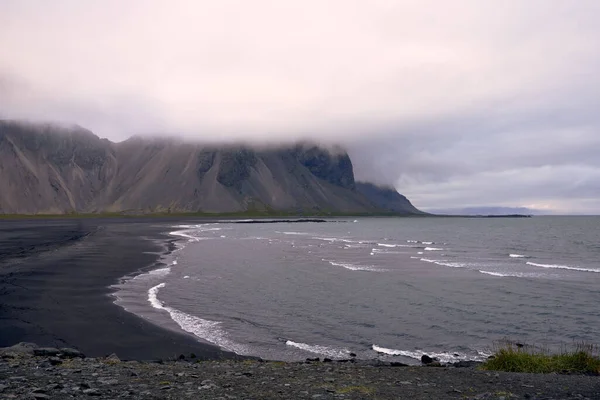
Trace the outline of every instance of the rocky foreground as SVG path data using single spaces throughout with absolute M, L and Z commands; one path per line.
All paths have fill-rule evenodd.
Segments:
M 365 364 L 351 360 L 343 362 L 314 360 L 301 363 L 267 362 L 254 360 L 242 361 L 197 361 L 190 357 L 175 361 L 144 362 L 122 361 L 115 355 L 102 358 L 87 358 L 75 349 L 40 348 L 32 344 L 23 343 L 9 348 L 0 349 L 0 399 L 67 399 L 71 398 L 126 399 L 400 399 L 563 399 L 600 399 L 600 376 L 538 375 L 480 371 L 473 367 L 409 367 L 399 363 Z

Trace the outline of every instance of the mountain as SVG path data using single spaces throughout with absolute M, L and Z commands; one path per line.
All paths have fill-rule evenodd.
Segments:
M 296 213 L 338 212 L 343 213 L 376 213 L 386 211 L 411 214 L 420 212 L 393 189 L 383 189 L 355 182 L 351 160 L 346 153 L 338 149 L 327 150 L 306 142 L 286 147 L 256 148 L 248 146 L 216 146 L 187 142 L 177 139 L 152 139 L 137 137 L 118 143 L 99 138 L 91 132 L 79 127 L 66 128 L 52 124 L 38 125 L 9 121 L 0 121 L 0 213 L 34 214 L 38 213 L 105 212 L 151 213 L 156 212 L 265 212 L 275 210 Z
M 369 199 L 377 208 L 386 212 L 405 214 L 427 214 L 414 207 L 410 201 L 404 196 L 397 192 L 395 188 L 387 186 L 379 186 L 372 183 L 364 182 L 357 182 L 356 187 L 357 191 Z

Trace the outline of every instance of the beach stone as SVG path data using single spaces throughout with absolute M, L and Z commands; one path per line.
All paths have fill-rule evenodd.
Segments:
M 83 390 L 83 393 L 89 396 L 100 396 L 101 394 L 101 393 L 98 389 L 92 388 L 87 389 Z
M 430 363 L 426 364 L 427 367 L 442 367 L 442 364 L 438 361 L 435 360 Z
M 54 366 L 54 365 L 58 365 L 62 364 L 62 360 L 60 358 L 56 357 L 50 357 L 48 360 L 49 363 Z
M 119 362 L 121 361 L 119 357 L 114 353 L 113 353 L 106 357 L 107 362 L 108 361 L 113 362 Z
M 2 348 L 0 350 L 0 356 L 19 355 L 34 355 L 34 350 L 38 347 L 36 344 L 27 342 L 20 342 L 10 347 Z
M 395 367 L 408 367 L 409 365 L 404 363 L 398 362 L 390 362 L 390 366 Z
M 434 362 L 434 359 L 429 356 L 425 354 L 421 356 L 421 362 L 424 364 L 430 364 Z
M 467 361 L 464 360 L 453 363 L 452 365 L 457 368 L 473 368 L 480 364 L 480 362 L 474 361 Z
M 61 348 L 60 351 L 60 357 L 63 358 L 85 358 L 84 354 L 78 350 L 71 348 Z
M 56 356 L 60 354 L 60 350 L 56 348 L 46 347 L 42 347 L 44 348 L 37 348 L 33 349 L 33 354 L 36 356 L 45 356 L 47 357 L 52 356 Z

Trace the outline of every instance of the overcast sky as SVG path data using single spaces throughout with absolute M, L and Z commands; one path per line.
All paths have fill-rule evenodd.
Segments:
M 557 213 L 600 213 L 600 0 L 300 0 L 178 1 L 126 0 L 0 0 L 0 117 L 76 123 L 113 140 L 121 140 L 133 134 L 174 134 L 211 141 L 288 141 L 306 138 L 345 145 L 351 153 L 358 177 L 393 184 L 419 208 L 432 209 L 479 206 L 527 207 Z

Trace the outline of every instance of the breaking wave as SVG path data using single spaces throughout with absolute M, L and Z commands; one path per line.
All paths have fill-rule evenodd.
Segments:
M 356 264 L 341 262 L 332 261 L 323 259 L 323 261 L 327 262 L 333 266 L 338 266 L 354 271 L 362 271 L 381 272 L 386 271 L 377 267 L 372 265 L 368 266 L 365 266 Z
M 449 262 L 446 260 L 434 260 L 425 258 L 421 258 L 420 261 L 431 263 L 442 266 L 446 266 L 456 268 L 465 268 L 467 264 L 455 262 Z
M 156 309 L 168 312 L 172 320 L 178 324 L 181 329 L 222 348 L 242 355 L 250 353 L 247 347 L 236 343 L 228 339 L 225 331 L 220 327 L 221 323 L 217 321 L 206 320 L 180 311 L 171 307 L 165 305 L 162 301 L 158 299 L 158 293 L 160 289 L 165 287 L 166 283 L 161 283 L 148 290 L 148 300 L 152 307 Z
M 402 356 L 420 360 L 423 355 L 427 355 L 438 360 L 443 363 L 449 363 L 467 360 L 474 361 L 483 361 L 492 354 L 484 353 L 486 352 L 477 351 L 477 355 L 471 355 L 463 353 L 457 353 L 443 352 L 439 353 L 422 351 L 418 349 L 413 351 L 391 349 L 378 346 L 373 343 L 372 348 L 375 352 L 382 354 L 394 356 Z
M 343 349 L 325 346 L 317 345 L 311 345 L 303 343 L 295 342 L 287 339 L 286 345 L 300 349 L 312 353 L 324 355 L 333 358 L 339 359 L 348 357 L 350 353 L 347 349 Z
M 542 264 L 530 262 L 528 262 L 525 264 L 532 266 L 544 268 L 555 269 L 561 269 L 586 272 L 600 273 L 600 269 L 585 268 L 568 266 L 563 265 L 547 264 Z

